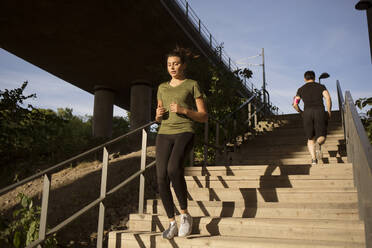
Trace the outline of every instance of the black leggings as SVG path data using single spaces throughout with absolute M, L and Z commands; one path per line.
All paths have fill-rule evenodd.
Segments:
M 185 133 L 173 134 L 158 134 L 156 141 L 156 157 L 157 179 L 160 196 L 169 219 L 174 217 L 174 208 L 175 208 L 172 195 L 170 188 L 170 182 L 171 182 L 182 210 L 187 209 L 187 188 L 184 176 L 184 160 L 191 150 L 193 143 L 194 134 L 190 132 L 183 132 Z

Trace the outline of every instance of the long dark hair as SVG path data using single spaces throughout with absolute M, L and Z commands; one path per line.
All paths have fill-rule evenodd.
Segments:
M 170 57 L 179 57 L 181 61 L 182 64 L 187 63 L 191 60 L 199 57 L 199 55 L 194 54 L 189 48 L 185 48 L 178 46 L 177 45 L 175 49 L 174 49 L 166 55 L 166 59 L 168 59 Z

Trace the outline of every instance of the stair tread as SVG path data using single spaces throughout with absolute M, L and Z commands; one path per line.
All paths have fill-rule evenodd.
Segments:
M 284 208 L 305 209 L 358 209 L 358 203 L 326 203 L 322 202 L 316 203 L 309 203 L 303 202 L 305 203 L 298 202 L 294 203 L 282 202 L 256 202 L 254 203 L 242 201 L 195 201 L 191 200 L 187 202 L 190 207 L 195 206 L 199 207 L 200 205 L 212 207 L 220 207 L 225 205 L 226 207 L 230 204 L 236 208 L 242 208 L 251 206 L 259 208 Z M 147 204 L 152 204 L 155 202 L 162 204 L 161 200 L 157 199 L 151 199 L 147 200 Z M 179 204 L 176 200 L 175 205 L 179 207 Z
M 306 240 L 282 239 L 269 238 L 247 237 L 226 236 L 218 235 L 192 234 L 188 238 L 176 237 L 171 241 L 165 240 L 161 237 L 161 232 L 142 232 L 120 231 L 113 231 L 110 235 L 109 239 L 118 234 L 121 234 L 121 239 L 127 241 L 132 241 L 136 243 L 141 242 L 146 242 L 146 240 L 142 240 L 138 241 L 138 238 L 147 238 L 149 241 L 152 236 L 152 241 L 159 245 L 163 243 L 168 247 L 175 247 L 174 243 L 180 245 L 182 244 L 182 247 L 196 248 L 197 247 L 234 247 L 257 248 L 263 248 L 263 244 L 265 248 L 318 248 L 339 248 L 343 247 L 354 248 L 364 247 L 365 244 L 360 242 L 348 242 L 328 241 Z
M 301 219 L 297 219 L 279 218 L 275 219 L 271 218 L 247 218 L 225 217 L 218 217 L 219 220 L 218 225 L 251 225 L 258 226 L 256 225 L 271 226 L 286 226 L 291 225 L 291 227 L 296 227 L 304 226 L 309 227 L 329 229 L 330 228 L 340 230 L 347 230 L 351 232 L 356 231 L 364 230 L 364 222 L 359 220 L 335 220 Z M 156 214 L 130 214 L 130 221 L 152 221 L 155 216 L 158 220 L 168 222 L 169 220 L 167 216 L 160 215 Z M 194 219 L 198 219 L 198 221 L 194 221 L 199 224 L 209 224 L 212 220 L 216 220 L 216 217 L 202 216 L 193 216 Z
M 282 179 L 293 180 L 311 180 L 344 179 L 353 179 L 353 177 L 352 173 L 347 174 L 345 173 L 340 173 L 342 174 L 320 175 L 316 175 L 318 174 L 312 175 L 258 175 L 260 174 L 254 175 L 256 174 L 241 176 L 224 176 L 226 175 L 220 176 L 216 175 L 208 176 L 194 175 L 196 176 L 185 176 L 185 180 L 193 180 L 198 179 L 198 180 L 221 181 L 231 181 L 254 180 L 278 180 Z
M 198 191 L 201 192 L 208 192 L 212 191 L 221 192 L 231 192 L 242 191 L 251 192 L 256 191 L 263 192 L 267 191 L 268 192 L 272 192 L 273 190 L 278 193 L 296 194 L 297 193 L 315 193 L 319 194 L 324 193 L 346 193 L 344 194 L 353 193 L 357 193 L 357 189 L 354 187 L 340 187 L 336 188 L 332 187 L 328 188 L 311 188 L 307 187 L 303 188 L 291 188 L 287 187 L 273 188 L 270 187 L 266 188 L 215 188 L 217 189 L 209 188 L 194 188 L 192 189 L 192 193 L 194 193 Z
M 185 171 L 204 170 L 216 170 L 237 169 L 245 169 L 243 170 L 250 169 L 260 169 L 264 166 L 270 166 L 268 165 L 216 165 L 212 166 L 206 166 L 208 167 L 201 166 L 185 167 Z M 314 166 L 310 166 L 310 167 L 319 169 L 324 168 L 337 168 L 348 167 L 352 168 L 352 164 L 350 163 L 345 163 L 339 164 L 335 163 L 331 163 L 329 164 L 325 164 L 321 165 L 319 164 Z M 298 165 L 293 164 L 289 165 L 283 165 L 283 167 L 287 166 L 291 167 L 298 166 L 309 166 L 309 164 L 300 164 Z

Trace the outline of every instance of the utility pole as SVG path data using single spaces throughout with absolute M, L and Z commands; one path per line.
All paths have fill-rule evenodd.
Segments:
M 267 98 L 266 100 L 266 87 L 265 72 L 265 65 L 264 52 L 264 48 L 262 48 L 262 65 L 263 71 L 262 69 L 263 73 L 263 87 L 262 85 L 263 93 L 263 100 L 266 107 Z

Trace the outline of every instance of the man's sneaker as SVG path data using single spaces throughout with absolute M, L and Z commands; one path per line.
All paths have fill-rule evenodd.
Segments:
M 181 237 L 185 237 L 191 234 L 192 229 L 192 225 L 193 221 L 191 216 L 188 214 L 181 214 L 180 228 L 179 229 L 178 236 Z
M 317 164 L 317 159 L 312 159 L 312 163 L 310 164 L 315 165 Z
M 172 239 L 175 235 L 176 237 L 177 231 L 178 233 L 178 228 L 176 222 L 173 223 L 175 224 L 171 224 L 170 222 L 168 229 L 167 229 L 162 233 L 162 237 L 165 239 Z
M 316 142 L 315 147 L 316 159 L 320 162 L 324 161 L 322 160 L 323 156 L 321 149 L 321 145 L 317 143 Z

